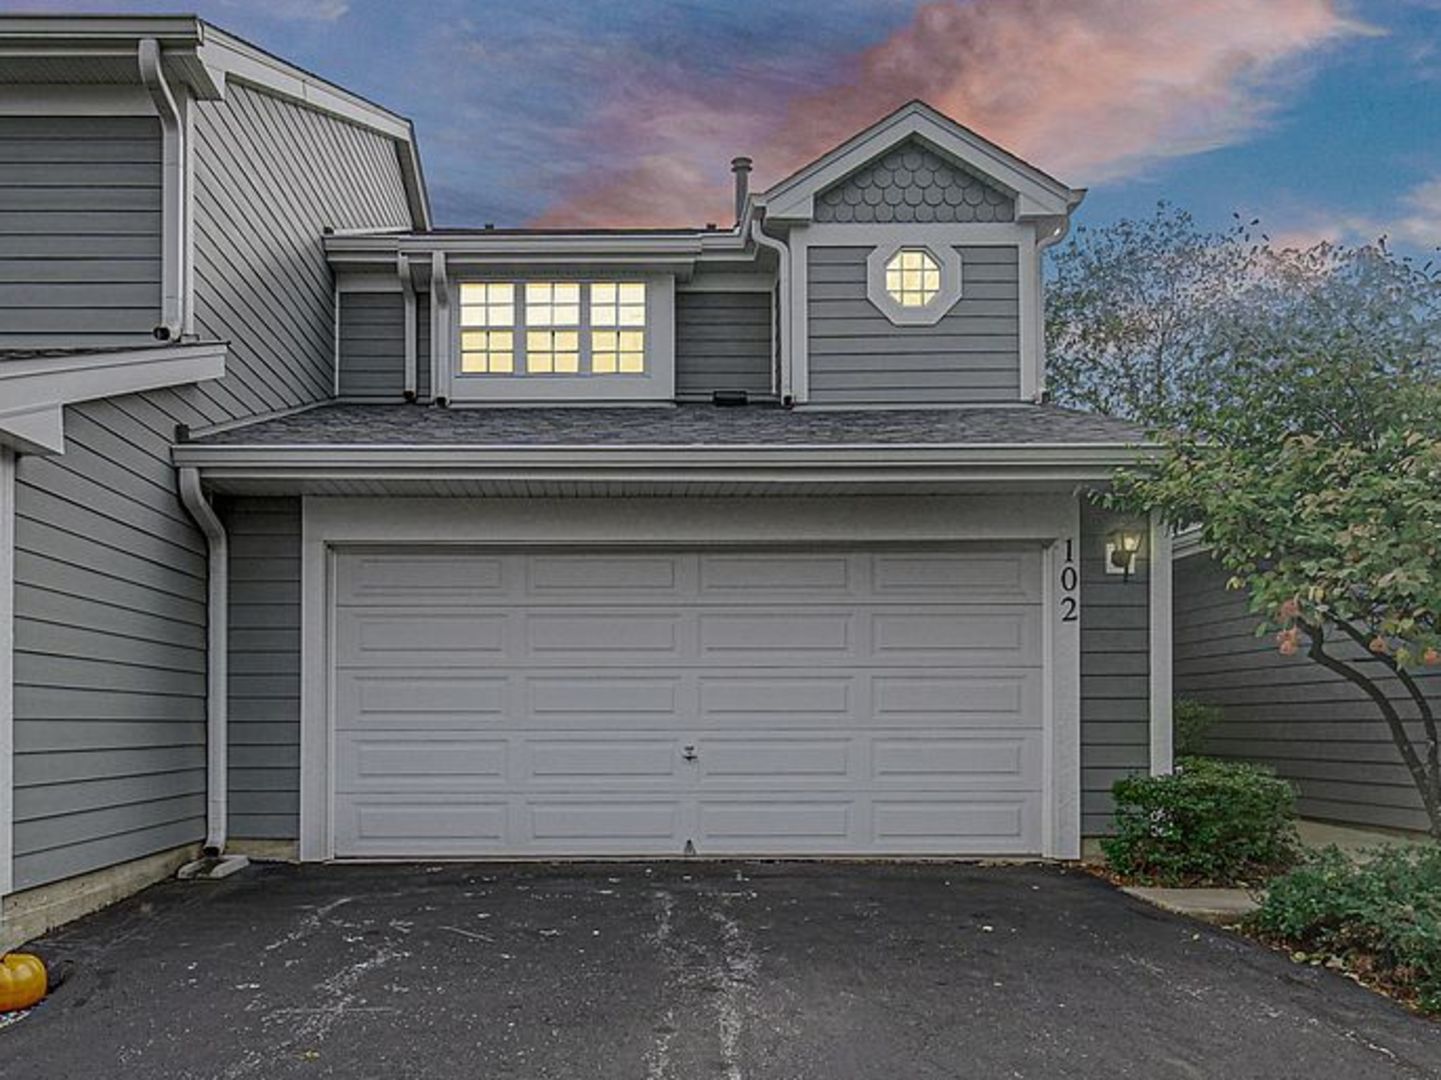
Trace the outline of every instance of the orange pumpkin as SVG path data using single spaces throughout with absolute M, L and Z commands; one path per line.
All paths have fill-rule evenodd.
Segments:
M 40 1001 L 47 991 L 47 975 L 45 966 L 39 958 L 31 954 L 11 953 L 0 958 L 0 1012 L 6 1012 L 30 1007 Z

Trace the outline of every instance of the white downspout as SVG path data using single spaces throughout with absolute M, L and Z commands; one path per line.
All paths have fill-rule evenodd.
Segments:
M 157 340 L 179 341 L 185 330 L 184 283 L 186 279 L 186 248 L 184 210 L 188 200 L 185 185 L 185 122 L 163 74 L 161 48 L 154 38 L 143 38 L 138 44 L 138 61 L 140 76 L 153 101 L 162 126 L 162 322 L 153 330 Z
M 764 232 L 761 217 L 754 217 L 751 222 L 751 236 L 758 244 L 776 252 L 778 256 L 777 289 L 779 309 L 775 316 L 779 321 L 776 337 L 778 355 L 772 357 L 773 370 L 777 372 L 779 383 L 777 391 L 782 402 L 788 401 L 791 396 L 792 379 L 789 364 L 792 353 L 790 347 L 790 314 L 791 302 L 789 286 L 789 273 L 790 251 L 785 242 Z
M 1034 287 L 1036 291 L 1035 333 L 1039 358 L 1035 401 L 1039 404 L 1046 402 L 1046 377 L 1047 361 L 1045 331 L 1045 290 L 1043 256 L 1046 249 L 1059 243 L 1067 236 L 1070 228 L 1070 217 L 1066 216 L 1045 235 L 1036 238 L 1035 278 Z
M 242 856 L 225 857 L 228 823 L 228 538 L 222 523 L 202 491 L 198 469 L 191 467 L 179 468 L 179 492 L 182 502 L 203 533 L 208 545 L 207 652 L 207 828 L 202 859 L 181 869 L 181 877 L 223 877 L 243 867 L 248 861 Z

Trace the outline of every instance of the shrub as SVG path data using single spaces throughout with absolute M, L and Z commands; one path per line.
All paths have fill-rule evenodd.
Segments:
M 1131 777 L 1119 780 L 1112 787 L 1115 804 L 1115 834 L 1101 842 L 1109 863 L 1117 873 L 1142 882 L 1165 885 L 1229 885 L 1251 882 L 1294 864 L 1299 848 L 1295 825 L 1294 793 L 1289 784 L 1264 767 L 1202 758 L 1184 758 L 1172 775 Z
M 1173 703 L 1173 728 L 1174 752 L 1177 758 L 1201 754 L 1203 741 L 1208 731 L 1221 719 L 1221 709 L 1216 706 L 1185 698 L 1176 698 Z
M 1334 847 L 1314 854 L 1289 873 L 1272 881 L 1262 907 L 1251 918 L 1251 928 L 1316 956 L 1317 963 L 1337 958 L 1349 969 L 1415 1000 L 1426 1011 L 1441 1012 L 1441 847 L 1387 847 L 1370 853 L 1358 864 Z

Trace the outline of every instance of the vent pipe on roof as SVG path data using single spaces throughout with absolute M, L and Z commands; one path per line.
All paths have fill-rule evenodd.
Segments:
M 731 160 L 731 170 L 734 176 L 735 204 L 735 215 L 737 223 L 741 221 L 748 195 L 749 175 L 753 166 L 753 160 L 747 156 L 737 156 Z

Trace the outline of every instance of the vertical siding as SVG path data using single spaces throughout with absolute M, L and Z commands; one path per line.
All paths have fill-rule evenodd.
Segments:
M 928 326 L 896 326 L 867 298 L 867 262 L 871 247 L 850 246 L 808 248 L 808 332 L 810 401 L 819 404 L 872 403 L 945 404 L 1020 400 L 1018 251 L 1015 247 L 961 246 L 963 296 L 938 323 Z
M 769 293 L 677 291 L 675 298 L 675 369 L 677 397 L 709 397 L 714 390 L 745 390 L 754 395 L 771 396 L 771 298 Z
M 430 302 L 428 293 L 417 293 L 417 401 L 426 402 L 431 401 L 430 338 Z
M 341 396 L 361 401 L 394 402 L 403 399 L 405 366 L 405 301 L 402 293 L 350 292 L 340 296 L 340 359 L 339 388 Z
M 1083 507 L 1081 551 L 1081 745 L 1083 835 L 1098 835 L 1110 831 L 1112 806 L 1110 787 L 1119 777 L 1150 770 L 1149 691 L 1149 564 L 1141 558 L 1129 580 L 1105 572 L 1105 538 L 1122 520 L 1100 509 Z
M 230 540 L 231 601 L 229 614 L 230 832 L 235 837 L 295 839 L 298 835 L 300 675 L 300 502 L 298 498 L 228 499 L 222 509 Z
M 1376 708 L 1362 692 L 1303 656 L 1282 657 L 1271 638 L 1254 635 L 1259 619 L 1250 613 L 1246 595 L 1225 589 L 1227 574 L 1206 555 L 1195 555 L 1176 563 L 1174 613 L 1175 693 L 1221 706 L 1223 719 L 1209 734 L 1203 748 L 1210 755 L 1269 764 L 1298 787 L 1298 807 L 1305 816 L 1363 826 L 1426 829 L 1427 820 L 1413 786 Z M 1415 707 L 1399 684 L 1388 678 L 1381 685 L 1417 730 Z M 1436 711 L 1441 712 L 1441 671 L 1419 676 Z M 1358 658 L 1359 649 L 1337 653 Z
M 321 247 L 322 229 L 404 225 L 409 221 L 394 144 L 388 140 L 240 85 L 232 85 L 225 100 L 196 106 L 196 316 L 200 334 L 230 342 L 228 372 L 222 381 L 69 407 L 65 455 L 22 459 L 17 474 L 16 888 L 35 886 L 203 838 L 205 810 L 205 543 L 179 503 L 168 453 L 176 423 L 199 426 L 323 399 L 332 393 L 334 284 Z M 257 720 L 236 740 L 237 823 L 250 835 L 293 835 L 294 795 L 264 793 L 290 749 L 264 740 L 275 732 Z M 283 652 L 267 662 L 256 651 L 239 657 L 239 711 L 263 709 L 265 678 L 283 682 Z M 88 236 L 78 249 L 59 244 L 56 252 L 138 251 Z M 264 603 L 254 591 L 239 617 L 263 618 Z M 12 162 L 0 155 L 0 176 L 18 176 Z M 46 264 L 40 272 L 69 273 L 68 264 Z M 4 273 L 18 274 L 16 263 L 0 258 Z M 258 663 L 272 663 L 271 675 L 255 675 Z
M 154 342 L 151 333 L 161 315 L 161 144 L 158 120 L 141 117 L 28 117 L 0 116 L 0 347 L 97 346 Z

